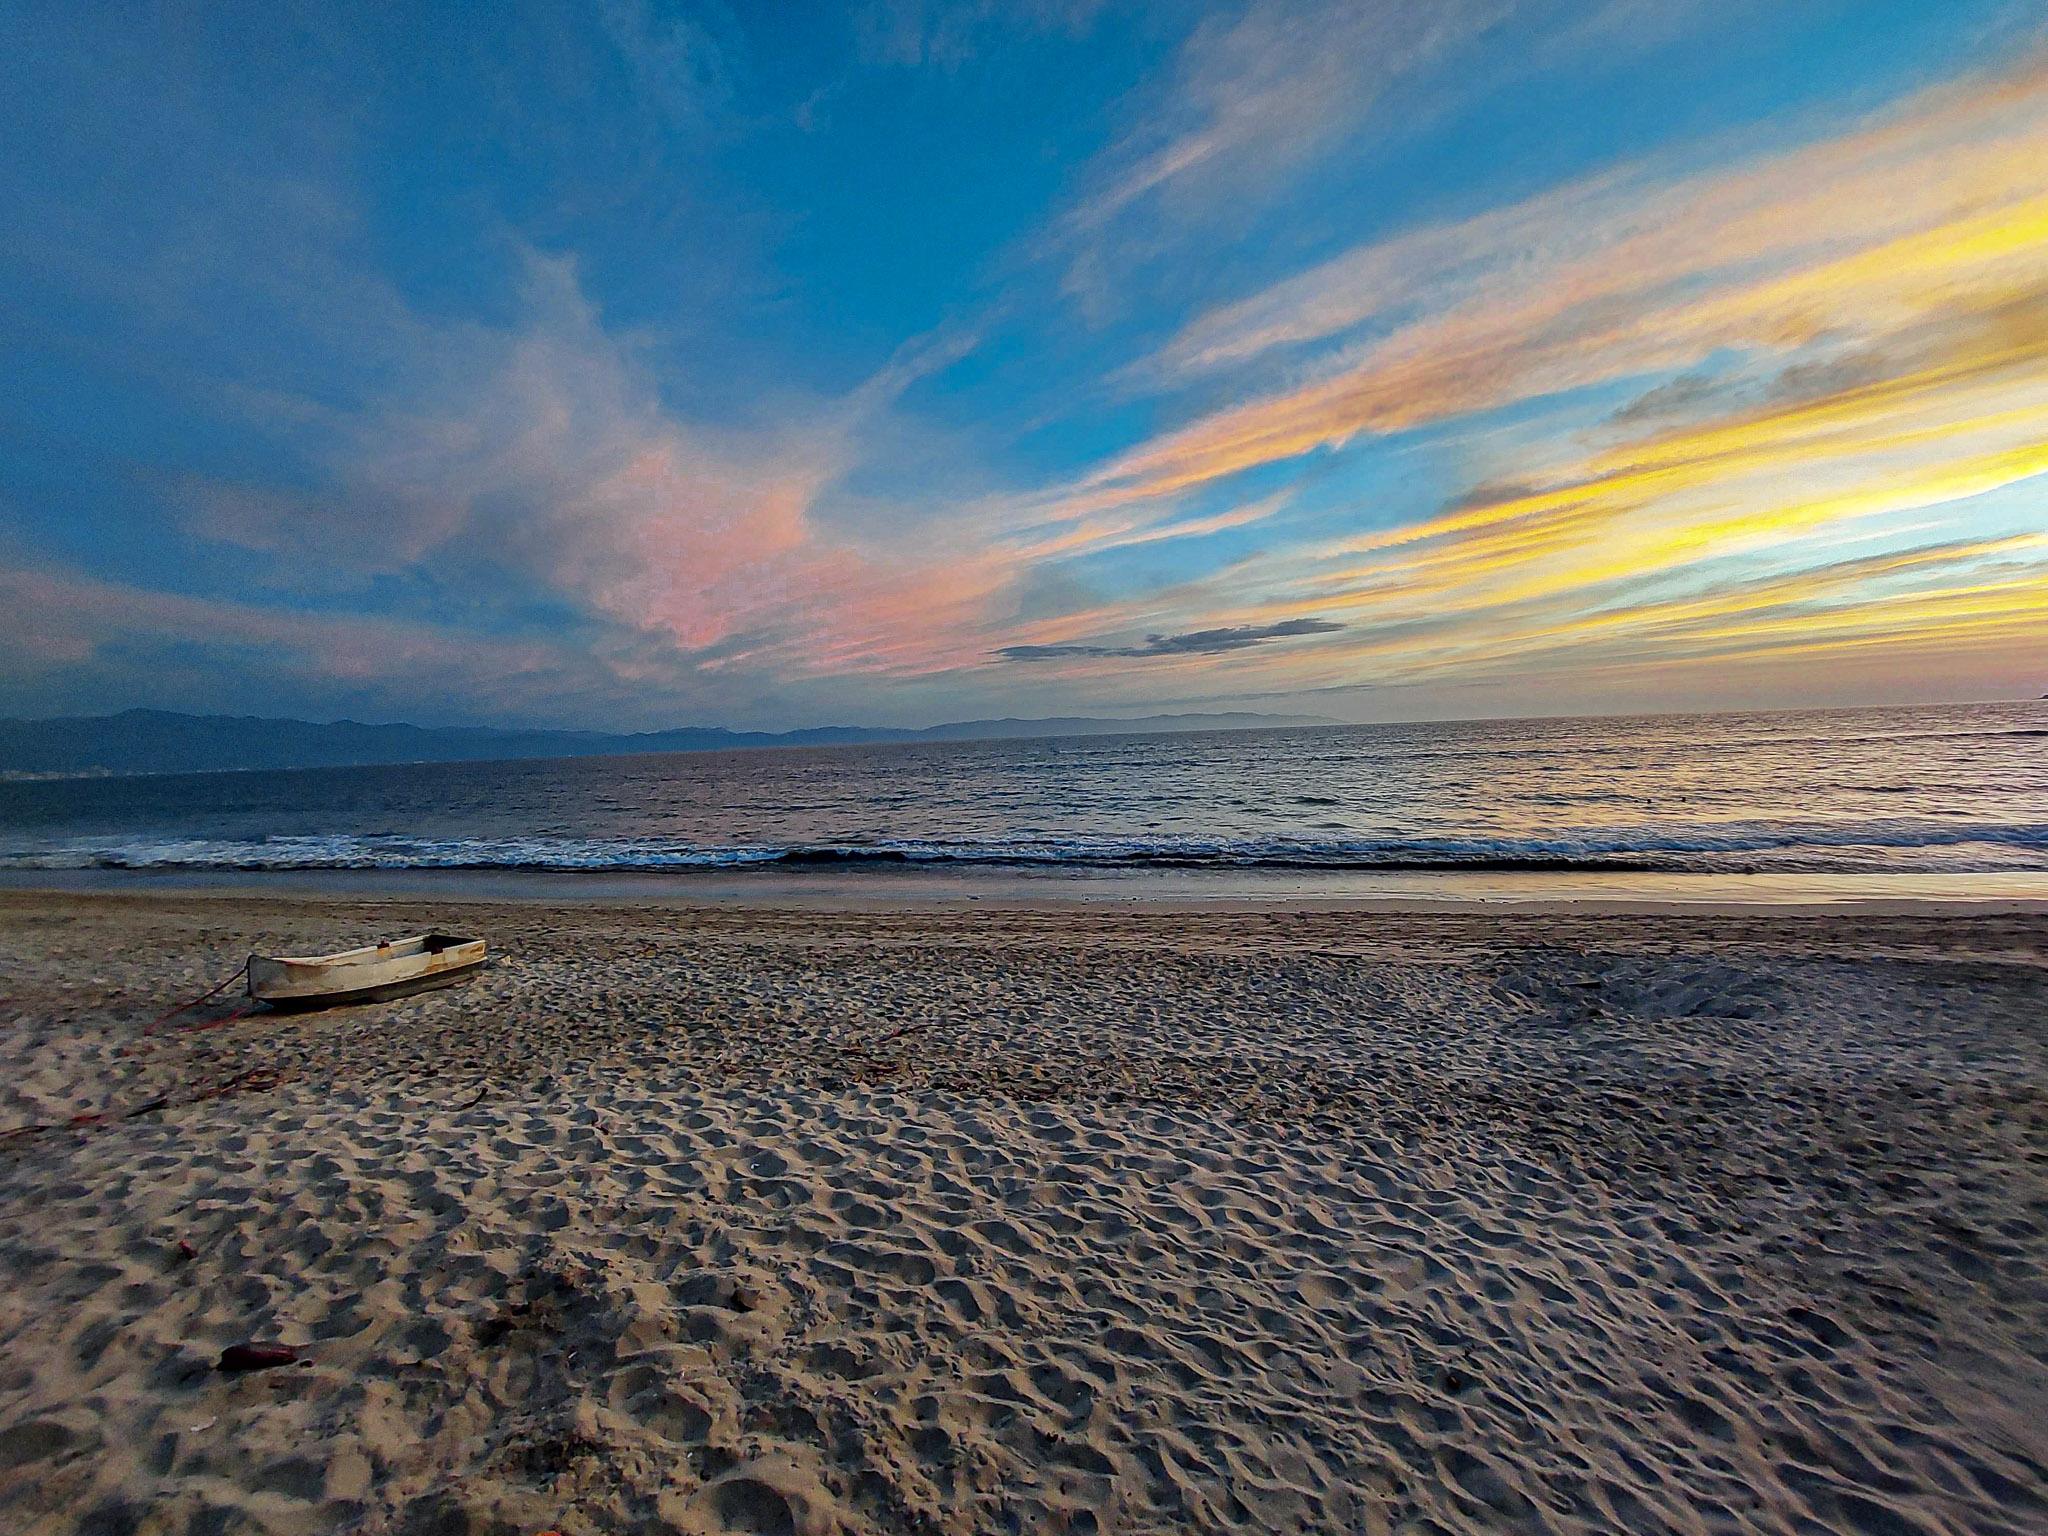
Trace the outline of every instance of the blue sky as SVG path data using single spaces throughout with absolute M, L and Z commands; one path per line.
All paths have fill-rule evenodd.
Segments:
M 1866 0 L 1455 0 L 1396 3 L 697 5 L 608 0 L 588 7 L 9 7 L 0 35 L 0 314 L 11 368 L 0 392 L 0 710 L 33 715 L 131 706 L 489 723 L 767 726 L 1230 706 L 1377 718 L 2007 696 L 2048 687 L 2048 37 L 2035 4 Z

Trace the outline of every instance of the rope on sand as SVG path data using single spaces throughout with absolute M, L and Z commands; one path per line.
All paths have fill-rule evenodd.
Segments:
M 115 1054 L 122 1056 L 135 1055 L 141 1048 L 140 1042 L 152 1039 L 169 1020 L 195 1009 L 213 998 L 246 974 L 248 963 L 246 959 L 241 966 L 206 991 L 191 999 L 177 1005 L 156 1017 L 142 1030 L 137 1043 L 121 1047 Z M 220 1018 L 186 1028 L 188 1033 L 220 1028 L 244 1018 L 254 1011 L 256 1004 L 252 998 Z
M 166 1011 L 150 1022 L 142 1032 L 143 1038 L 153 1036 L 159 1028 L 169 1020 L 181 1014 L 192 1010 L 210 1000 L 246 974 L 249 963 L 245 960 L 241 966 L 201 994 Z M 251 1010 L 249 1006 L 245 1006 L 229 1017 L 241 1017 Z M 228 1020 L 216 1021 L 223 1024 Z

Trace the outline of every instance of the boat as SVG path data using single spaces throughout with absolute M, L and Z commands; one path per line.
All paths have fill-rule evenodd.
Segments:
M 486 940 L 436 933 L 387 940 L 378 944 L 320 956 L 282 957 L 251 955 L 247 962 L 247 985 L 250 998 L 277 1008 L 308 1008 L 355 1002 L 379 1001 L 453 984 L 475 973 L 486 962 Z

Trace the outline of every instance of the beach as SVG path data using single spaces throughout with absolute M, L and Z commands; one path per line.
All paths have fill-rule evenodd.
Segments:
M 2019 1533 L 2048 1525 L 2048 915 L 2038 909 L 1653 913 L 1262 906 L 804 906 L 173 891 L 0 891 L 0 1528 L 25 1533 L 311 1533 L 1481 1531 Z M 490 939 L 494 963 L 466 986 L 388 1003 L 284 1017 L 215 1003 L 148 1028 L 255 952 L 303 954 L 451 924 Z M 242 1343 L 288 1346 L 291 1363 L 226 1372 L 221 1352 Z

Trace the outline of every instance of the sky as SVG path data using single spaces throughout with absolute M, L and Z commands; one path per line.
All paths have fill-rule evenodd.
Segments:
M 130 707 L 456 724 L 766 728 L 1237 708 L 1366 720 L 2024 697 L 2048 690 L 2048 11 L 2036 0 L 1252 0 L 1232 5 L 1051 0 L 538 5 L 14 4 L 0 32 L 0 714 L 92 713 Z

